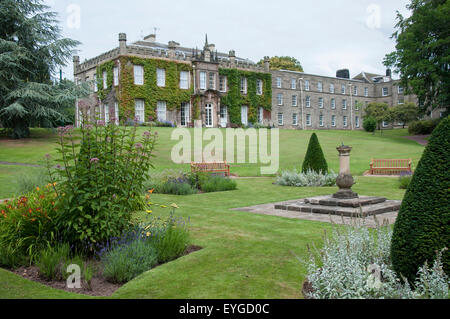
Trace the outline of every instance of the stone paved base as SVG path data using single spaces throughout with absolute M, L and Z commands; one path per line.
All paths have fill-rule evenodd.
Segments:
M 343 207 L 335 206 L 336 211 L 343 209 L 351 209 L 354 213 L 346 215 L 342 215 L 313 212 L 312 208 L 308 211 L 283 209 L 282 207 L 293 207 L 301 202 L 305 202 L 305 199 L 299 200 L 298 199 L 289 201 L 259 205 L 248 207 L 238 208 L 232 209 L 236 211 L 241 211 L 258 214 L 275 216 L 288 218 L 330 223 L 339 224 L 363 224 L 370 228 L 374 228 L 382 224 L 394 224 L 397 217 L 401 201 L 387 201 L 392 207 L 387 210 L 379 206 L 381 204 L 374 204 L 377 208 L 376 213 L 371 215 L 361 216 L 359 208 L 349 207 Z M 361 198 L 369 201 L 375 197 L 361 196 Z M 316 208 L 317 209 L 320 207 L 316 204 Z
M 329 195 L 327 196 L 322 196 L 276 204 L 274 209 L 317 214 L 333 215 L 349 217 L 372 216 L 397 211 L 400 209 L 401 201 L 394 201 L 379 197 L 375 197 L 361 196 L 356 199 L 336 199 Z

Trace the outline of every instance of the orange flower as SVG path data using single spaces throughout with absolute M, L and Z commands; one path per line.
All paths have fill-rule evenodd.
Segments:
M 32 209 L 30 207 L 29 211 L 30 215 L 32 213 Z
M 152 189 L 148 191 L 150 194 L 153 194 L 154 190 L 155 189 Z

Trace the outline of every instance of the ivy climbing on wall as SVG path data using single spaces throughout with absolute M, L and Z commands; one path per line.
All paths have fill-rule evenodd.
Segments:
M 227 106 L 231 123 L 236 124 L 241 124 L 241 108 L 244 104 L 248 106 L 248 120 L 252 123 L 257 123 L 258 108 L 261 107 L 267 111 L 271 111 L 272 105 L 272 78 L 271 74 L 239 70 L 235 69 L 225 69 L 219 68 L 219 75 L 227 77 L 228 91 L 226 95 L 222 96 L 221 101 L 222 104 Z M 247 94 L 242 94 L 240 88 L 242 76 L 247 78 Z M 257 81 L 258 79 L 263 81 L 263 95 L 257 95 Z
M 135 112 L 135 100 L 140 99 L 144 100 L 145 106 L 145 119 L 147 120 L 151 117 L 156 118 L 157 101 L 165 101 L 167 106 L 168 111 L 180 110 L 182 102 L 190 103 L 193 92 L 192 76 L 191 78 L 190 89 L 180 89 L 180 71 L 186 71 L 192 74 L 192 68 L 189 64 L 171 61 L 156 59 L 150 59 L 134 57 L 120 57 L 120 76 L 119 85 L 116 91 L 116 98 L 119 104 L 119 117 L 122 119 L 126 118 L 133 119 Z M 98 96 L 102 101 L 107 97 L 112 88 L 113 82 L 113 69 L 117 62 L 111 61 L 103 64 L 97 67 Z M 139 65 L 144 67 L 144 85 L 134 85 L 134 65 Z M 157 69 L 165 69 L 165 86 L 161 87 L 157 86 Z M 108 87 L 104 90 L 102 77 L 105 70 L 107 73 L 107 81 Z

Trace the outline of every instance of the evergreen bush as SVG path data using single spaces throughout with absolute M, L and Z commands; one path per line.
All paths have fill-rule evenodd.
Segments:
M 368 117 L 364 119 L 363 123 L 363 127 L 366 132 L 370 132 L 371 133 L 375 132 L 377 126 L 377 122 L 375 118 L 371 117 Z
M 302 173 L 306 173 L 310 170 L 318 173 L 322 172 L 323 173 L 328 173 L 328 166 L 318 139 L 316 133 L 313 133 L 310 139 L 308 148 L 302 168 Z
M 392 261 L 395 271 L 405 277 L 413 284 L 419 267 L 427 261 L 431 265 L 437 252 L 445 247 L 450 248 L 450 209 L 449 200 L 450 178 L 450 117 L 446 117 L 434 131 L 425 150 L 406 193 L 395 224 L 392 242 Z M 445 273 L 449 274 L 450 255 L 448 249 L 443 255 L 442 259 Z

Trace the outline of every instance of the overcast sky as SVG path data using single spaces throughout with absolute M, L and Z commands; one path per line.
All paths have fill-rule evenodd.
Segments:
M 390 37 L 394 30 L 396 11 L 408 16 L 407 6 L 408 0 L 277 0 L 270 1 L 264 0 L 171 0 L 45 0 L 52 10 L 58 12 L 64 36 L 83 42 L 78 48 L 81 61 L 94 57 L 118 46 L 118 33 L 125 32 L 129 43 L 139 40 L 145 35 L 152 34 L 157 27 L 157 42 L 166 43 L 173 40 L 187 47 L 203 47 L 206 32 L 210 43 L 214 43 L 219 52 L 228 52 L 232 49 L 236 51 L 237 56 L 257 62 L 265 56 L 292 56 L 298 59 L 307 73 L 329 76 L 335 76 L 336 69 L 349 68 L 352 77 L 363 71 L 384 74 L 385 70 L 382 61 L 385 55 L 394 49 L 395 43 Z M 64 76 L 73 79 L 72 61 L 64 70 Z

